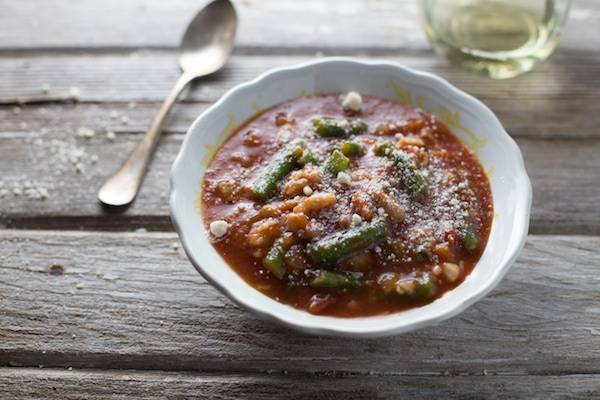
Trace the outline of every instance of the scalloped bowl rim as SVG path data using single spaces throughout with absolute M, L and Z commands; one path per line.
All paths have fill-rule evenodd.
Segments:
M 393 62 L 383 61 L 366 61 L 343 57 L 331 57 L 296 65 L 268 70 L 252 80 L 238 85 L 229 90 L 215 103 L 199 115 L 188 130 L 171 170 L 170 179 L 170 207 L 172 219 L 187 256 L 197 271 L 209 282 L 238 305 L 253 312 L 261 318 L 279 323 L 293 329 L 312 334 L 352 337 L 378 337 L 399 334 L 439 323 L 460 313 L 485 296 L 498 285 L 518 256 L 524 245 L 528 231 L 532 194 L 531 184 L 526 171 L 522 155 L 516 143 L 508 134 L 490 109 L 474 97 L 458 89 L 442 78 L 431 73 L 416 70 Z M 515 203 L 512 232 L 501 262 L 497 264 L 492 274 L 488 275 L 484 283 L 464 297 L 421 317 L 414 317 L 409 321 L 405 320 L 402 312 L 379 316 L 352 318 L 340 318 L 314 315 L 282 304 L 262 294 L 259 301 L 249 296 L 250 291 L 258 292 L 246 283 L 247 291 L 239 292 L 234 290 L 211 270 L 202 266 L 193 251 L 190 237 L 199 233 L 191 229 L 178 206 L 178 193 L 179 177 L 184 167 L 184 158 L 191 150 L 189 144 L 194 133 L 205 119 L 215 114 L 226 113 L 228 102 L 245 91 L 256 88 L 274 78 L 300 72 L 317 73 L 320 66 L 331 64 L 369 69 L 386 68 L 419 81 L 449 98 L 465 104 L 488 123 L 495 136 L 499 135 L 512 151 L 512 160 L 517 162 L 515 179 L 517 184 L 519 197 Z M 437 300 L 417 309 L 435 306 Z M 185 182 L 186 185 L 198 186 L 198 182 Z M 221 260 L 222 266 L 231 269 L 225 261 Z

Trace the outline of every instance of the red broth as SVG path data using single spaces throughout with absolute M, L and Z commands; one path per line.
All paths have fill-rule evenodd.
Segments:
M 216 153 L 207 170 L 203 181 L 202 212 L 214 247 L 224 259 L 248 284 L 275 300 L 315 314 L 348 317 L 378 315 L 401 311 L 430 303 L 461 283 L 474 268 L 486 245 L 493 214 L 492 198 L 488 179 L 475 155 L 458 140 L 440 120 L 422 111 L 376 97 L 363 97 L 360 110 L 344 110 L 337 95 L 301 97 L 278 105 L 255 116 L 234 132 Z

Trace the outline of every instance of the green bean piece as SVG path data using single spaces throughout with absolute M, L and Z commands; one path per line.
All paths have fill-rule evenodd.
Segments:
M 374 151 L 376 155 L 384 156 L 393 161 L 399 178 L 403 184 L 408 190 L 412 197 L 418 197 L 424 194 L 427 190 L 427 184 L 424 178 L 418 170 L 413 160 L 404 151 L 394 148 L 394 146 L 391 142 L 381 141 L 374 146 Z
M 415 281 L 415 289 L 411 296 L 412 297 L 418 299 L 426 299 L 430 298 L 434 296 L 436 291 L 436 287 L 429 275 L 425 275 Z
M 383 290 L 383 295 L 393 298 L 401 298 L 405 299 L 408 298 L 422 300 L 428 299 L 434 296 L 437 291 L 437 286 L 428 273 L 413 280 L 408 281 L 398 280 L 395 282 L 396 286 L 394 289 L 387 291 Z M 398 284 L 404 282 L 412 284 L 412 290 L 399 290 Z
M 333 175 L 337 175 L 338 173 L 347 169 L 349 165 L 349 158 L 344 155 L 343 153 L 338 150 L 334 150 L 326 161 L 325 166 L 326 171 Z
M 252 193 L 255 198 L 261 201 L 266 201 L 275 195 L 278 183 L 290 172 L 298 166 L 298 161 L 303 153 L 303 143 L 296 143 L 284 149 L 273 159 L 254 183 L 252 189 Z
M 476 234 L 473 230 L 469 228 L 465 228 L 465 229 L 461 231 L 459 235 L 462 246 L 466 249 L 470 251 L 471 251 L 477 248 L 478 244 L 478 239 Z
M 374 144 L 373 149 L 374 154 L 378 156 L 385 156 L 394 149 L 394 146 L 392 142 L 384 140 L 379 140 Z
M 312 280 L 309 284 L 311 287 L 324 288 L 356 288 L 361 286 L 361 281 L 353 276 L 330 271 L 326 270 L 320 270 L 318 276 Z
M 346 135 L 346 131 L 343 126 L 341 122 L 333 119 L 319 118 L 314 118 L 312 121 L 313 126 L 315 129 L 316 133 L 323 137 L 340 137 Z
M 266 255 L 263 260 L 263 266 L 271 271 L 278 279 L 282 279 L 284 275 L 286 269 L 285 264 L 285 251 L 282 240 L 278 239 L 273 245 Z
M 316 154 L 312 150 L 308 149 L 304 149 L 303 152 L 302 156 L 300 157 L 298 161 L 299 165 L 303 167 L 308 164 L 312 164 L 316 165 L 320 162 Z
M 318 264 L 331 264 L 354 252 L 366 249 L 367 248 L 386 237 L 388 233 L 387 228 L 387 221 L 383 218 L 378 218 L 370 222 L 366 222 L 342 232 L 337 232 L 308 245 L 307 248 L 307 255 L 312 261 Z
M 314 118 L 312 121 L 313 126 L 317 134 L 323 137 L 341 137 L 353 134 L 360 134 L 365 133 L 368 129 L 367 124 L 362 121 L 358 120 L 346 121 L 348 120 L 337 120 L 330 118 Z
M 346 129 L 349 134 L 357 135 L 366 133 L 368 130 L 368 126 L 364 121 L 358 120 L 353 120 L 348 123 Z
M 350 157 L 355 156 L 359 156 L 362 154 L 363 150 L 361 145 L 355 142 L 349 141 L 343 141 L 340 145 L 340 149 L 343 154 Z

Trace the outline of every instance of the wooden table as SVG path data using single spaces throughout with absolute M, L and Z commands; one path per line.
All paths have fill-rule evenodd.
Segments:
M 451 66 L 431 52 L 416 21 L 415 1 L 346 0 L 342 2 L 275 0 L 249 0 L 236 2 L 241 22 L 235 54 L 223 72 L 196 84 L 176 107 L 137 201 L 124 212 L 108 212 L 96 203 L 96 191 L 103 180 L 121 163 L 143 132 L 178 74 L 174 49 L 184 26 L 201 4 L 195 0 L 152 1 L 148 0 L 0 0 L 0 101 L 31 94 L 77 94 L 80 101 L 74 104 L 0 105 L 0 274 L 0 399 L 34 398 L 57 399 L 189 398 L 304 398 L 308 399 L 427 398 L 600 398 L 600 4 L 593 0 L 577 0 L 563 41 L 554 56 L 533 73 L 508 81 L 492 81 Z M 268 69 L 325 55 L 348 55 L 366 58 L 384 58 L 438 74 L 490 105 L 522 149 L 535 189 L 530 234 L 523 254 L 500 286 L 489 296 L 459 316 L 440 325 L 393 338 L 374 340 L 343 340 L 302 335 L 262 321 L 235 306 L 200 277 L 183 255 L 169 218 L 167 197 L 169 168 L 191 121 L 228 89 Z

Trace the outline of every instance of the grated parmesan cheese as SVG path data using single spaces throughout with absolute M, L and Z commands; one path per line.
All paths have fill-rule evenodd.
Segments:
M 78 137 L 89 139 L 95 136 L 95 132 L 93 129 L 86 127 L 79 127 L 76 133 Z

